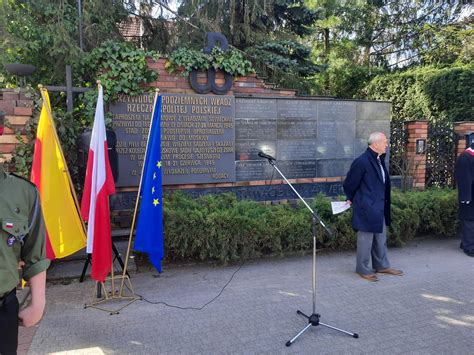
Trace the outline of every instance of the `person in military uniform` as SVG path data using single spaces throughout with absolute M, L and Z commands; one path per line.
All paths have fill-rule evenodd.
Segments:
M 467 256 L 474 257 L 474 142 L 472 142 L 468 148 L 460 155 L 456 163 L 455 170 L 455 177 L 458 189 L 459 211 L 459 217 L 461 224 L 461 248 Z
M 46 243 L 44 223 L 37 189 L 32 183 L 20 177 L 6 172 L 4 166 L 0 162 L 0 221 L 1 225 L 0 234 L 0 355 L 16 354 L 18 345 L 18 329 L 19 325 L 27 327 L 35 325 L 42 317 L 45 305 L 46 270 L 50 263 L 46 258 L 45 243 Z M 16 288 L 20 281 L 18 270 L 19 265 L 23 265 L 23 279 L 29 282 L 31 293 L 31 304 L 19 312 L 19 305 L 16 295 Z M 4 113 L 0 111 L 0 136 L 4 130 Z

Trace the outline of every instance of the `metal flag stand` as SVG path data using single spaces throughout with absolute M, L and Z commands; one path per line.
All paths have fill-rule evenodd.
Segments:
M 124 266 L 123 268 L 122 275 L 115 275 L 113 262 L 112 260 L 111 277 L 106 278 L 105 282 L 96 282 L 93 292 L 92 300 L 90 304 L 85 304 L 84 308 L 94 308 L 111 313 L 109 315 L 119 314 L 121 310 L 138 300 L 142 300 L 142 297 L 135 294 L 130 278 L 127 271 L 132 239 L 135 226 L 136 217 L 141 189 L 143 177 L 144 164 L 143 163 L 141 174 L 140 182 L 138 190 L 130 232 Z M 109 301 L 116 301 L 119 300 L 127 301 L 126 303 L 117 309 L 108 309 L 98 305 L 100 305 Z M 153 108 L 155 109 L 159 93 L 158 87 L 155 91 L 154 105 Z M 150 122 L 150 126 L 147 141 L 147 146 L 144 157 L 144 160 L 146 157 L 152 124 Z M 116 282 L 120 280 L 120 288 L 116 287 Z M 110 283 L 110 287 L 107 291 L 106 283 Z M 125 286 L 129 290 L 125 294 Z M 98 87 L 100 87 L 100 81 L 97 81 Z
M 97 297 L 92 300 L 91 304 L 85 306 L 85 308 L 90 307 L 98 308 L 111 313 L 112 314 L 118 313 L 123 307 L 118 310 L 109 310 L 100 308 L 95 305 L 102 303 L 107 300 L 114 298 L 115 292 L 114 280 L 118 278 L 114 276 L 113 264 L 112 266 L 111 277 L 106 279 L 106 281 L 112 281 L 112 292 L 111 296 L 109 296 L 105 286 L 105 282 L 97 282 L 94 288 L 94 294 L 97 289 Z M 59 143 L 59 137 L 58 137 L 52 114 L 51 109 L 47 103 L 48 101 L 46 100 L 45 93 L 46 89 L 42 85 L 38 85 L 43 102 L 48 114 L 51 119 L 51 123 L 54 128 L 53 131 L 56 139 Z M 78 201 L 69 171 L 66 165 L 65 169 L 65 173 L 67 174 L 70 187 L 75 204 L 78 211 L 80 210 Z M 139 298 L 134 295 L 132 286 L 130 280 L 128 279 L 130 288 L 135 299 L 132 302 Z M 64 152 L 59 144 L 59 150 L 63 160 L 66 161 L 64 157 Z M 84 222 L 81 217 L 81 224 L 85 234 L 87 234 Z M 102 291 L 105 297 L 101 297 Z M 98 85 L 100 85 L 100 81 L 98 81 Z
M 298 197 L 301 200 L 311 213 L 312 217 L 313 254 L 312 263 L 312 314 L 309 316 L 297 309 L 297 314 L 303 316 L 308 320 L 308 324 L 290 340 L 285 344 L 288 348 L 301 335 L 312 326 L 316 326 L 321 325 L 326 327 L 343 333 L 351 336 L 355 338 L 359 337 L 357 333 L 352 333 L 322 322 L 320 322 L 321 315 L 316 312 L 316 248 L 317 230 L 320 226 L 325 230 L 327 234 L 331 236 L 332 233 L 319 216 L 307 203 L 278 168 L 275 163 L 276 159 L 271 156 L 261 152 L 258 155 L 263 158 L 267 159 L 270 165 L 277 171 Z

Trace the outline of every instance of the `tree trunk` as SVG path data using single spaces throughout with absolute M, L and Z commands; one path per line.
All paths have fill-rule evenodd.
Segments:
M 325 60 L 326 64 L 328 62 L 328 58 L 330 53 L 330 31 L 328 28 L 324 28 L 323 30 L 324 42 Z

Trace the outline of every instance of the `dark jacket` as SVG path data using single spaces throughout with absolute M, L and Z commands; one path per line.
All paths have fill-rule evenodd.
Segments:
M 376 159 L 378 154 L 368 147 L 367 150 L 357 158 L 353 162 L 347 175 L 343 185 L 346 196 L 352 203 L 352 225 L 355 230 L 376 233 L 381 233 L 383 229 L 383 221 L 385 216 L 385 222 L 387 226 L 391 224 L 390 203 L 390 179 L 388 171 L 385 165 L 385 154 L 381 155 L 380 158 L 385 174 L 385 183 L 383 183 L 383 179 L 380 167 Z
M 470 201 L 470 204 L 462 203 L 459 204 L 459 218 L 466 220 L 474 220 L 474 155 L 468 151 L 464 151 L 459 157 L 456 163 L 455 170 L 455 177 L 458 190 L 458 194 L 459 202 L 464 201 Z

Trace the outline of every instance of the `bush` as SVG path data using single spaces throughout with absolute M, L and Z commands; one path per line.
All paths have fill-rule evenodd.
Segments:
M 207 195 L 194 200 L 183 192 L 179 191 L 166 194 L 164 200 L 164 222 L 165 248 L 168 260 L 184 259 L 217 260 L 222 262 L 259 257 L 267 255 L 281 255 L 306 252 L 312 250 L 312 218 L 306 207 L 302 203 L 292 206 L 288 204 L 266 205 L 253 201 L 244 200 L 240 201 L 232 194 Z M 422 192 L 416 191 L 402 192 L 394 190 L 392 196 L 392 223 L 388 235 L 388 241 L 390 246 L 401 246 L 421 234 L 429 234 L 441 236 L 453 236 L 457 228 L 457 208 L 456 191 L 449 189 L 431 189 Z M 351 225 L 351 213 L 347 212 L 335 216 L 331 214 L 330 200 L 320 193 L 311 202 L 311 206 L 327 224 L 334 236 L 330 239 L 324 232 L 318 231 L 318 248 L 341 249 L 354 249 L 356 245 L 356 234 Z
M 474 119 L 474 111 L 472 103 L 472 87 L 474 80 L 474 65 L 470 64 L 461 66 L 445 68 L 428 67 L 419 67 L 403 72 L 398 72 L 377 76 L 368 84 L 364 90 L 368 99 L 379 100 L 386 100 L 392 102 L 392 121 L 420 120 L 426 119 L 430 121 L 436 120 L 442 117 L 449 122 L 469 121 Z

